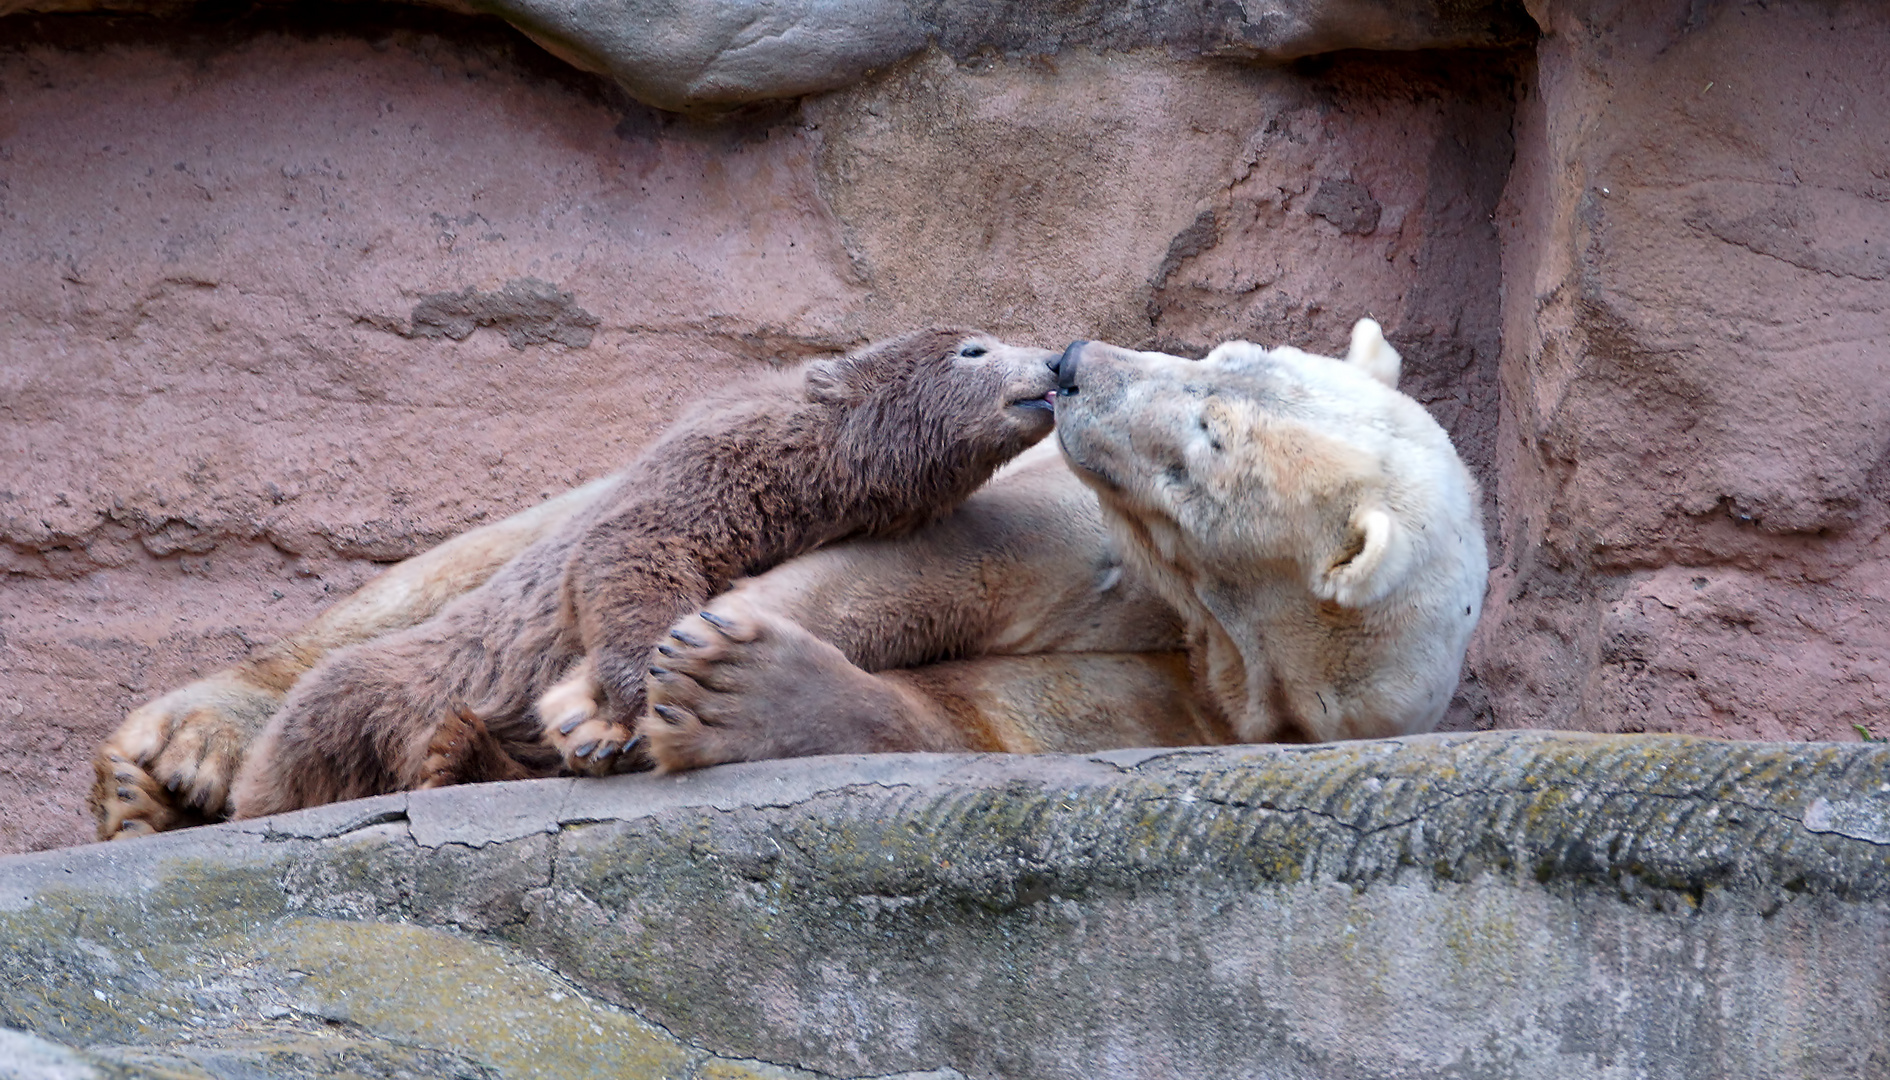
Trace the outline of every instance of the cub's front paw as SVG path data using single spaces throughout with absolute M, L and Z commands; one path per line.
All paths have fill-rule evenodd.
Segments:
M 536 706 L 545 741 L 558 751 L 565 769 L 579 775 L 600 776 L 646 768 L 639 748 L 641 741 L 629 725 L 613 716 L 591 659 L 587 656 L 566 677 L 541 696 Z

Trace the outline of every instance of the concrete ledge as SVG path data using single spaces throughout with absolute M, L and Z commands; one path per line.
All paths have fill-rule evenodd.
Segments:
M 1334 745 L 1029 758 L 908 756 L 770 762 L 668 778 L 530 782 L 396 796 L 252 822 L 0 861 L 0 1022 L 114 1068 L 215 1076 L 405 1070 L 413 1075 L 710 1076 L 1821 1077 L 1890 1075 L 1890 746 L 1497 733 Z

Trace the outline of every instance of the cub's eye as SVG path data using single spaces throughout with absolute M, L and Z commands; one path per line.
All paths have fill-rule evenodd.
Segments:
M 960 356 L 966 358 L 975 358 L 985 356 L 988 351 L 983 346 L 975 345 L 970 345 L 962 348 L 959 352 Z

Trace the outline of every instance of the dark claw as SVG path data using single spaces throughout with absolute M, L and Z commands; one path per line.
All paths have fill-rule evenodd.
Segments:
M 135 775 L 127 772 L 114 772 L 113 779 L 123 782 L 135 782 Z
M 577 748 L 574 752 L 574 756 L 579 758 L 588 757 L 598 745 L 598 741 L 592 741 Z
M 680 630 L 672 630 L 670 635 L 690 648 L 700 648 L 704 646 L 704 642 Z
M 675 658 L 681 655 L 667 644 L 658 644 L 657 651 L 666 657 Z
M 685 718 L 681 711 L 662 704 L 654 704 L 651 709 L 662 719 L 673 724 L 683 723 Z
M 560 734 L 568 735 L 578 726 L 583 722 L 584 717 L 578 716 L 567 721 L 559 727 Z
M 129 789 L 120 787 L 116 792 L 117 797 L 123 800 L 128 801 L 132 800 L 133 794 Z
M 701 611 L 698 616 L 726 635 L 737 627 L 733 622 L 708 611 Z
M 642 734 L 636 734 L 624 743 L 622 749 L 622 753 L 627 755 L 642 744 L 644 740 Z
M 648 669 L 648 674 L 653 677 L 661 678 L 670 674 L 669 669 L 653 666 Z

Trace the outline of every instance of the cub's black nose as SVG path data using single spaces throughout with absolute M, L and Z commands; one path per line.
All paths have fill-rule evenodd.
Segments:
M 1071 343 L 1059 358 L 1054 366 L 1057 374 L 1057 386 L 1059 396 L 1074 396 L 1079 388 L 1075 377 L 1081 351 L 1089 343 L 1083 339 Z

